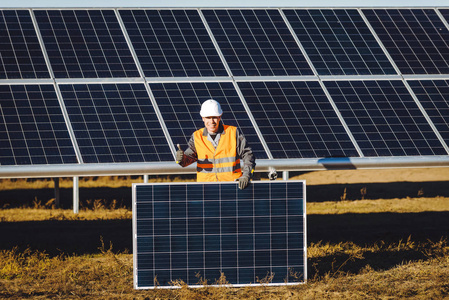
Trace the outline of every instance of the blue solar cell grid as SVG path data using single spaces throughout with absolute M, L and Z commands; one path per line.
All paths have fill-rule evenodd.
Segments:
M 449 74 L 449 31 L 433 9 L 364 9 L 363 12 L 398 67 L 403 74 Z
M 441 9 L 439 10 L 440 12 L 448 23 L 449 21 L 449 9 Z
M 305 186 L 303 181 L 255 181 L 246 190 L 239 190 L 237 184 L 232 182 L 214 183 L 133 184 L 134 270 L 136 288 L 169 287 L 171 281 L 180 280 L 191 286 L 202 285 L 200 279 L 207 280 L 207 284 L 217 284 L 222 273 L 229 284 L 236 285 L 256 284 L 267 276 L 274 275 L 271 284 L 279 284 L 303 282 L 306 278 L 305 229 Z
M 408 82 L 424 109 L 431 119 L 440 134 L 446 143 L 449 144 L 449 80 L 414 80 Z
M 40 78 L 50 78 L 50 76 L 44 58 L 30 14 L 29 10 L 0 10 L 0 79 L 17 79 Z
M 35 14 L 53 71 L 56 78 L 93 78 L 140 77 L 139 73 L 115 14 L 113 10 L 34 10 Z
M 321 9 L 323 10 L 311 9 L 307 10 L 284 10 L 283 11 L 312 62 L 319 75 L 375 75 L 396 74 L 396 72 L 373 35 L 359 13 L 356 9 Z
M 147 92 L 143 84 L 84 84 L 68 85 L 59 85 L 64 101 L 84 162 L 89 163 L 134 162 L 173 161 L 173 156 L 152 105 Z
M 319 83 L 315 82 L 239 82 L 239 87 L 274 158 L 307 158 L 330 157 L 355 157 L 359 155 Z
M 0 85 L 0 165 L 24 165 L 78 163 L 77 159 L 53 85 Z
M 235 126 L 242 132 L 250 145 L 257 159 L 263 159 L 268 157 L 236 91 L 232 83 L 228 82 L 212 82 L 208 83 L 150 83 L 150 87 L 171 137 L 174 145 L 179 144 L 184 148 L 193 132 L 205 126 L 199 113 L 201 107 L 201 103 L 208 99 L 212 98 L 216 100 L 221 104 L 223 111 L 222 119 L 224 124 Z
M 312 71 L 305 59 L 300 49 L 289 30 L 278 10 L 258 10 L 244 10 L 202 10 L 202 11 L 225 58 L 234 76 L 276 76 L 299 75 L 313 75 Z
M 325 82 L 325 85 L 341 113 L 345 121 L 365 156 L 401 156 L 424 155 L 448 155 L 405 86 L 402 81 L 386 81 L 347 81 Z
M 146 77 L 189 77 L 212 76 L 229 76 L 201 19 L 197 10 L 120 10 L 120 13 Z

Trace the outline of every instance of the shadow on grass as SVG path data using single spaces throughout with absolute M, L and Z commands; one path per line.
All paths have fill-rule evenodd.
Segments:
M 436 241 L 449 236 L 449 212 L 425 212 L 421 213 L 381 213 L 359 214 L 323 215 L 307 215 L 307 235 L 308 243 L 330 243 L 351 242 L 361 246 L 370 245 L 383 241 L 387 243 L 396 243 L 400 240 L 406 240 L 411 236 L 413 241 L 422 242 L 429 240 Z M 12 249 L 15 245 L 22 249 L 29 248 L 39 250 L 44 250 L 51 255 L 56 255 L 61 253 L 72 254 L 90 254 L 99 253 L 102 238 L 107 249 L 111 243 L 114 252 L 132 251 L 132 220 L 102 220 L 88 221 L 50 220 L 48 221 L 13 222 L 0 222 L 0 249 Z
M 132 220 L 97 220 L 93 221 L 79 220 L 75 221 L 59 220 L 50 220 L 48 221 L 6 222 L 0 222 L 0 249 L 11 249 L 16 246 L 21 250 L 28 248 L 35 250 L 44 251 L 50 255 L 69 254 L 93 254 L 100 253 L 99 249 L 102 245 L 102 239 L 104 243 L 104 248 L 108 249 L 112 243 L 112 251 L 117 252 L 122 252 L 127 251 L 132 254 Z
M 328 215 L 307 215 L 307 238 L 309 243 L 337 244 L 341 242 L 352 242 L 361 247 L 385 243 L 385 245 L 398 244 L 400 240 L 404 243 L 410 238 L 411 243 L 421 243 L 436 242 L 449 237 L 449 212 L 424 212 L 420 213 L 383 213 Z M 349 254 L 343 254 L 331 255 L 324 257 L 308 259 L 309 279 L 329 273 L 346 272 L 357 273 L 368 266 L 376 270 L 389 269 L 404 262 L 428 259 L 420 249 L 400 249 L 396 251 L 380 251 L 376 253 L 365 253 L 361 259 L 352 259 Z
M 449 186 L 448 182 L 407 182 L 356 184 L 313 185 L 307 186 L 307 202 L 314 202 L 333 201 L 348 200 L 371 199 L 388 199 L 412 197 L 434 197 L 438 196 L 449 197 Z M 55 197 L 53 188 L 46 188 L 37 190 L 29 189 L 0 191 L 0 208 L 34 207 L 35 202 L 40 202 L 43 206 L 49 200 Z M 89 202 L 100 198 L 107 207 L 115 200 L 117 206 L 122 207 L 131 208 L 132 198 L 132 192 L 131 187 L 112 188 L 104 187 L 98 188 L 80 188 L 79 193 L 80 203 L 81 207 L 89 207 Z M 69 209 L 72 208 L 73 196 L 73 190 L 70 188 L 60 188 L 60 198 L 61 208 Z

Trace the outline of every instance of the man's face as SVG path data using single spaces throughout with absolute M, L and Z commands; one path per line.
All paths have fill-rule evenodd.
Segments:
M 202 117 L 205 127 L 208 131 L 208 132 L 213 133 L 217 132 L 219 127 L 219 122 L 221 118 L 220 116 L 216 117 L 217 116 L 213 116 L 211 117 Z

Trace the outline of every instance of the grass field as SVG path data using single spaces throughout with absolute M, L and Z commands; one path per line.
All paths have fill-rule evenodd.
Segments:
M 449 298 L 449 168 L 429 169 L 325 171 L 298 174 L 293 178 L 307 180 L 308 276 L 308 283 L 296 286 L 232 288 L 227 287 L 190 289 L 178 281 L 179 289 L 169 290 L 133 290 L 132 278 L 132 240 L 130 200 L 131 196 L 131 182 L 141 182 L 141 178 L 119 177 L 80 179 L 81 212 L 75 216 L 71 209 L 71 179 L 60 180 L 62 209 L 54 209 L 53 180 L 0 180 L 0 261 L 0 298 L 17 299 L 46 299 L 51 298 L 74 299 L 276 299 L 393 299 L 401 298 L 434 299 Z M 180 178 L 152 178 L 159 181 L 181 180 Z

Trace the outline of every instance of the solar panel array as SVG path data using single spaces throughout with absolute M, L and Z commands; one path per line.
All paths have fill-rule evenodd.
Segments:
M 293 181 L 258 181 L 241 191 L 235 182 L 217 183 L 133 184 L 133 217 L 134 287 L 139 288 L 172 287 L 173 281 L 181 280 L 190 286 L 202 286 L 207 279 L 207 284 L 230 284 L 238 286 L 252 284 L 295 284 L 306 280 L 305 182 Z
M 0 102 L 0 162 L 2 166 L 173 162 L 176 143 L 184 146 L 193 131 L 203 126 L 199 113 L 200 103 L 212 97 L 224 105 L 224 123 L 237 126 L 249 141 L 258 159 L 361 158 L 383 158 L 435 156 L 448 156 L 448 100 L 447 93 L 449 78 L 449 8 L 322 8 L 318 9 L 292 8 L 171 8 L 38 9 L 0 9 L 0 87 L 2 95 Z

